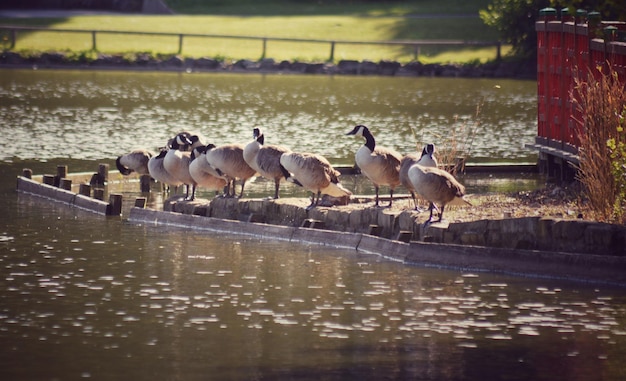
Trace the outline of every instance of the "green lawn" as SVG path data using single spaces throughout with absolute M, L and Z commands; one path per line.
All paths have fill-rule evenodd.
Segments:
M 239 1 L 237 7 L 230 1 L 222 1 L 225 5 L 210 7 L 205 4 L 218 2 L 203 2 L 188 0 L 168 1 L 179 12 L 195 13 L 171 16 L 109 15 L 81 16 L 58 19 L 43 18 L 21 19 L 0 19 L 0 24 L 46 26 L 59 29 L 114 30 L 129 31 L 269 37 L 345 41 L 436 40 L 447 39 L 493 41 L 497 40 L 497 34 L 483 24 L 477 16 L 479 7 L 484 5 L 484 1 L 465 2 L 461 9 L 450 6 L 437 10 L 435 1 L 405 1 L 381 7 L 375 3 L 362 3 L 352 6 L 311 6 L 292 1 L 277 1 L 259 2 Z M 262 42 L 239 39 L 215 38 L 184 38 L 182 55 L 192 57 L 216 57 L 233 60 L 262 58 Z M 97 51 L 109 53 L 148 52 L 155 54 L 175 54 L 178 49 L 178 37 L 128 36 L 113 34 L 97 34 Z M 19 33 L 16 47 L 16 51 L 43 51 L 66 50 L 82 52 L 92 50 L 92 34 L 37 32 Z M 335 49 L 334 60 L 347 59 L 380 61 L 384 59 L 408 62 L 414 58 L 414 49 L 395 46 L 338 44 Z M 330 43 L 277 42 L 268 41 L 266 57 L 280 60 L 327 61 L 330 54 Z M 461 48 L 421 47 L 419 60 L 423 62 L 451 62 L 485 61 L 495 58 L 495 48 Z M 435 17 L 402 17 L 422 13 L 437 13 Z M 447 0 L 439 3 L 451 5 Z
M 308 16 L 317 15 L 347 15 L 370 16 L 397 16 L 433 14 L 472 14 L 477 15 L 478 9 L 486 8 L 492 0 L 469 0 L 465 1 L 451 0 L 411 0 L 389 1 L 368 1 L 300 0 L 165 0 L 166 4 L 178 14 L 244 15 L 257 15 L 261 16 L 294 15 Z

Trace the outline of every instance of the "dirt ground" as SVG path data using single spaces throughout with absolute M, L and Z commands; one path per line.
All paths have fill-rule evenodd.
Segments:
M 473 194 L 466 197 L 473 204 L 470 206 L 447 206 L 444 212 L 444 219 L 449 222 L 464 222 L 488 219 L 494 219 L 528 217 L 548 217 L 570 219 L 584 219 L 593 220 L 590 210 L 586 206 L 580 190 L 578 186 L 564 187 L 548 184 L 544 188 L 532 191 L 523 191 L 512 193 Z M 407 199 L 401 199 L 394 202 L 392 210 L 403 210 L 412 209 L 414 203 Z M 425 210 L 421 213 L 426 221 L 429 214 L 427 210 L 428 204 L 424 201 L 420 201 L 420 207 Z M 381 201 L 381 205 L 386 205 L 388 201 Z

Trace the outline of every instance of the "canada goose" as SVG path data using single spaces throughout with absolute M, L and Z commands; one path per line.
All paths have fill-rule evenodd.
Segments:
M 191 160 L 189 166 L 189 172 L 197 186 L 210 190 L 214 190 L 216 191 L 223 190 L 227 184 L 227 180 L 222 177 L 219 177 L 215 171 L 209 164 L 206 159 L 207 146 L 200 146 L 193 149 L 191 153 Z
M 244 146 L 241 144 L 230 144 L 217 147 L 212 144 L 207 145 L 206 160 L 212 168 L 216 171 L 218 175 L 225 178 L 229 184 L 232 183 L 232 195 L 228 192 L 227 196 L 234 196 L 235 192 L 234 183 L 236 179 L 240 179 L 241 183 L 241 191 L 238 198 L 243 197 L 245 182 L 256 174 L 256 171 L 247 164 L 243 156 Z
M 119 171 L 122 175 L 129 175 L 134 172 L 135 172 L 141 175 L 149 175 L 148 166 L 148 162 L 150 158 L 154 156 L 153 152 L 143 149 L 136 149 L 124 155 L 117 157 L 116 162 L 116 166 Z
M 183 134 L 178 134 L 175 138 L 170 141 L 169 149 L 166 154 L 163 162 L 165 170 L 175 178 L 186 186 L 185 200 L 193 200 L 195 197 L 195 190 L 196 184 L 189 172 L 189 167 L 191 160 L 191 152 L 188 151 L 191 145 L 191 141 Z
M 426 167 L 437 167 L 438 165 L 437 161 L 434 155 L 435 148 L 433 144 L 426 144 L 423 149 L 420 157 L 412 153 L 404 156 L 401 161 L 399 175 L 400 182 L 410 193 L 415 206 L 414 209 L 420 211 L 419 207 L 418 207 L 414 188 L 408 176 L 408 171 L 411 166 L 415 164 L 419 164 Z
M 320 155 L 308 153 L 299 153 L 289 152 L 281 155 L 280 162 L 284 176 L 289 181 L 298 184 L 312 192 L 311 203 L 307 208 L 307 210 L 319 204 L 320 194 L 327 194 L 334 197 L 343 197 L 353 194 L 339 183 L 338 176 L 341 174 L 331 166 L 327 159 Z
M 430 215 L 426 223 L 431 222 L 434 208 L 436 207 L 435 203 L 441 204 L 438 222 L 442 220 L 445 206 L 451 204 L 471 204 L 464 198 L 465 194 L 465 187 L 456 180 L 451 174 L 444 170 L 433 167 L 425 167 L 419 164 L 414 164 L 408 171 L 408 176 L 416 192 L 430 202 Z
M 281 169 L 280 158 L 282 154 L 290 152 L 289 148 L 275 145 L 264 145 L 264 135 L 260 128 L 253 128 L 253 134 L 254 140 L 246 145 L 243 152 L 244 159 L 248 164 L 252 168 L 262 176 L 270 180 L 274 181 L 275 187 L 274 198 L 279 199 L 279 194 L 280 180 L 284 177 Z
M 201 134 L 197 132 L 189 131 L 182 131 L 177 134 L 177 140 L 180 145 L 186 144 L 190 146 L 189 152 L 190 151 L 197 147 L 203 146 L 207 144 L 207 139 Z
M 167 149 L 162 149 L 158 155 L 152 157 L 148 162 L 148 170 L 150 175 L 153 179 L 166 185 L 176 187 L 183 184 L 178 179 L 173 176 L 165 169 L 164 164 L 164 160 L 167 153 Z
M 366 126 L 362 125 L 358 125 L 346 135 L 354 135 L 363 136 L 366 140 L 365 144 L 358 149 L 355 156 L 355 160 L 357 165 L 361 170 L 370 180 L 374 184 L 376 193 L 375 206 L 379 206 L 379 186 L 386 185 L 390 187 L 390 200 L 389 207 L 392 207 L 394 189 L 400 182 L 399 175 L 400 163 L 402 156 L 398 153 L 390 149 L 376 146 L 374 137 Z

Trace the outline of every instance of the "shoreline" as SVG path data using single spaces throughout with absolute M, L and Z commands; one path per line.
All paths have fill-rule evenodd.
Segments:
M 577 219 L 557 218 L 545 216 L 501 216 L 462 222 L 450 222 L 423 224 L 427 214 L 405 209 L 372 208 L 367 199 L 357 199 L 345 206 L 306 208 L 307 200 L 303 198 L 289 198 L 276 200 L 215 198 L 211 200 L 182 201 L 176 196 L 164 201 L 163 210 L 146 208 L 145 198 L 137 198 L 132 206 L 123 209 L 128 212 L 127 222 L 140 224 L 177 226 L 189 229 L 258 236 L 262 238 L 277 239 L 348 248 L 375 254 L 388 259 L 412 265 L 471 271 L 477 271 L 598 283 L 626 288 L 626 227 Z M 17 194 L 37 197 L 108 217 L 112 207 L 83 195 L 18 175 Z M 109 192 L 111 205 L 117 195 Z M 121 204 L 117 216 L 122 222 Z M 74 175 L 76 185 L 82 181 Z M 118 181 L 111 178 L 110 186 Z
M 322 62 L 276 61 L 270 58 L 262 59 L 258 61 L 243 59 L 231 62 L 222 61 L 207 57 L 191 58 L 175 55 L 158 57 L 145 53 L 137 53 L 133 55 L 113 54 L 99 54 L 96 59 L 78 58 L 69 58 L 65 52 L 46 52 L 31 56 L 26 56 L 10 51 L 0 52 L 0 69 L 26 69 L 111 70 L 185 72 L 189 73 L 198 72 L 281 74 L 342 75 L 364 75 L 410 77 L 489 78 L 504 78 L 524 80 L 537 80 L 536 65 L 531 65 L 527 62 L 511 62 L 503 60 L 490 62 L 483 64 L 424 64 L 416 60 L 405 64 L 395 61 L 371 61 L 341 60 L 336 63 Z

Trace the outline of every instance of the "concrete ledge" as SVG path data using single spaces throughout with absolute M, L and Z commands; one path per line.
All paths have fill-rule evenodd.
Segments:
M 398 261 L 404 262 L 407 256 L 407 251 L 409 248 L 409 244 L 366 234 L 363 234 L 357 250 L 380 255 L 384 257 Z
M 405 263 L 432 267 L 470 271 L 502 273 L 507 275 L 540 277 L 578 281 L 588 281 L 626 287 L 626 258 L 621 257 L 533 250 L 525 250 L 435 243 L 411 242 L 411 247 Z
M 591 282 L 626 287 L 626 257 L 596 255 L 485 247 L 464 245 L 417 242 L 407 243 L 359 233 L 350 233 L 308 228 L 292 227 L 245 222 L 139 208 L 131 208 L 129 221 L 135 223 L 145 223 L 159 225 L 166 225 L 262 237 L 354 249 L 412 265 L 469 271 L 502 273 L 508 275 L 541 277 Z
M 197 229 L 353 249 L 374 254 L 405 263 L 434 267 L 589 281 L 626 287 L 626 227 L 579 220 L 567 220 L 533 217 L 515 219 L 487 220 L 460 223 L 421 225 L 413 212 L 391 213 L 385 210 L 370 208 L 361 209 L 321 208 L 309 212 L 300 205 L 302 200 L 242 200 L 217 198 L 213 200 L 201 200 L 191 203 L 172 199 L 164 206 L 179 212 L 160 211 L 136 207 L 130 210 L 129 222 L 176 226 L 183 228 Z M 20 176 L 17 179 L 17 191 L 49 199 L 92 212 L 109 215 L 111 211 L 110 203 L 91 198 Z M 250 217 L 241 221 L 236 217 L 258 214 L 271 224 L 250 222 Z M 306 219 L 318 221 L 323 228 L 300 227 Z M 373 225 L 381 229 L 382 237 L 365 234 Z M 410 239 L 429 239 L 431 243 L 414 241 Z M 389 238 L 399 238 L 402 231 L 403 242 Z
M 301 242 L 312 243 L 320 245 L 342 248 L 357 249 L 361 238 L 360 234 L 341 232 L 311 228 L 294 228 L 292 239 L 295 242 Z
M 38 182 L 34 180 L 19 176 L 17 178 L 17 191 L 20 192 L 43 197 L 88 211 L 103 215 L 110 215 L 110 207 L 109 203 L 99 200 L 91 198 L 49 185 Z
M 158 225 L 165 225 L 220 232 L 225 232 L 233 234 L 253 235 L 261 237 L 291 241 L 295 228 L 284 226 L 244 222 L 239 221 L 192 215 L 133 207 L 131 208 L 128 220 L 134 223 L 144 223 Z

